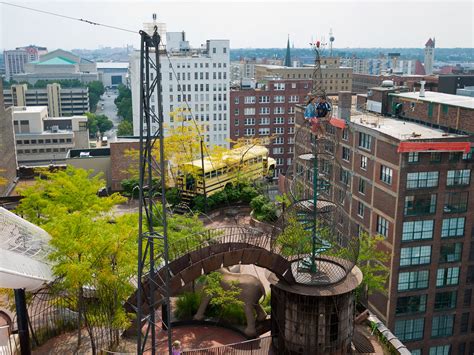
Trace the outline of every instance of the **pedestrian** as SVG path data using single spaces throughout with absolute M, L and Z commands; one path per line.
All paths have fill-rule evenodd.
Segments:
M 324 96 L 320 96 L 319 102 L 316 106 L 316 116 L 318 120 L 320 126 L 319 128 L 323 136 L 325 135 L 325 128 L 323 124 L 322 123 L 323 120 L 324 122 L 331 111 L 331 105 L 326 101 L 326 97 L 323 95 Z
M 172 347 L 172 355 L 181 355 L 181 342 L 178 340 L 177 340 L 173 342 Z

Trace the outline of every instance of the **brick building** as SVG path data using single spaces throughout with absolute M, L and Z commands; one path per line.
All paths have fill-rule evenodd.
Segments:
M 293 157 L 294 112 L 296 104 L 304 104 L 304 100 L 311 88 L 311 80 L 273 79 L 259 85 L 257 89 L 249 89 L 231 90 L 230 95 L 230 137 L 233 141 L 243 137 L 273 137 L 268 143 L 270 154 L 278 162 L 275 171 L 275 178 L 281 173 L 285 173 Z
M 474 184 L 470 176 L 474 163 L 471 150 L 469 154 L 462 150 L 474 144 L 474 136 L 466 134 L 461 135 L 413 122 L 365 114 L 351 118 L 348 128 L 336 131 L 338 146 L 335 153 L 341 167 L 338 181 L 333 181 L 334 191 L 342 183 L 347 185 L 347 194 L 343 205 L 355 227 L 356 232 L 366 231 L 372 234 L 380 234 L 386 238 L 380 247 L 390 252 L 389 266 L 390 270 L 386 293 L 376 293 L 369 297 L 369 306 L 414 354 L 472 354 L 474 350 L 471 331 L 474 327 L 474 305 L 471 301 L 474 284 L 474 216 L 471 211 L 474 207 Z M 303 107 L 297 107 L 296 127 L 303 123 Z
M 122 191 L 123 189 L 121 184 L 122 180 L 132 178 L 132 175 L 129 170 L 137 163 L 139 147 L 139 138 L 120 138 L 115 142 L 110 142 L 110 149 L 111 183 L 111 191 Z M 133 154 L 129 154 L 133 150 L 137 152 L 137 159 L 134 158 Z M 138 168 L 137 172 L 136 176 L 138 176 Z
M 381 85 L 384 80 L 389 80 L 393 81 L 394 86 L 406 86 L 411 91 L 415 88 L 419 88 L 419 82 L 423 80 L 426 81 L 425 90 L 438 91 L 438 77 L 434 76 L 416 75 L 411 75 L 387 74 L 381 75 L 359 74 L 354 73 L 352 77 L 352 88 L 353 92 L 365 94 L 372 87 L 377 87 Z
M 400 117 L 406 120 L 411 120 L 421 122 L 436 127 L 444 127 L 454 131 L 474 133 L 474 99 L 470 97 L 433 92 L 426 91 L 421 97 L 419 92 L 393 93 L 388 95 L 392 98 L 392 104 L 394 108 L 398 104 L 402 105 L 398 108 Z

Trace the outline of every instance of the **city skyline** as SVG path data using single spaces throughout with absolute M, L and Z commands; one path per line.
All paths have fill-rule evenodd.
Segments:
M 336 38 L 334 48 L 422 48 L 428 38 L 436 37 L 436 47 L 454 47 L 469 48 L 474 47 L 473 26 L 474 5 L 467 1 L 437 3 L 428 6 L 428 1 L 407 2 L 377 1 L 355 2 L 337 1 L 330 4 L 319 2 L 299 2 L 295 3 L 259 1 L 255 3 L 227 1 L 217 2 L 162 2 L 159 7 L 149 2 L 131 3 L 114 3 L 103 1 L 98 3 L 70 1 L 45 2 L 41 1 L 20 2 L 14 1 L 17 5 L 30 7 L 136 31 L 141 28 L 143 22 L 151 22 L 152 13 L 157 13 L 158 21 L 166 23 L 168 31 L 185 31 L 192 46 L 197 47 L 207 39 L 229 39 L 231 48 L 284 48 L 288 34 L 292 43 L 296 48 L 305 48 L 312 39 L 328 38 L 331 27 Z M 0 48 L 8 49 L 32 43 L 45 46 L 51 49 L 58 48 L 70 49 L 77 48 L 122 47 L 128 44 L 138 48 L 139 36 L 135 34 L 91 25 L 28 10 L 1 4 L 0 9 L 2 35 L 0 39 Z M 396 16 L 403 6 L 411 9 L 402 16 Z M 325 15 L 314 19 L 317 25 L 313 25 L 313 14 L 319 12 Z M 36 23 L 34 32 L 25 23 Z M 456 9 L 456 16 L 445 16 Z M 8 32 L 15 34 L 7 37 Z M 430 19 L 421 23 L 421 19 Z M 386 13 L 386 18 L 379 14 Z

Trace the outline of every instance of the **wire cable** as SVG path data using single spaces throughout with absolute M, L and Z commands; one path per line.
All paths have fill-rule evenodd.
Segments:
M 32 11 L 58 17 L 81 22 L 91 25 L 104 27 L 131 33 L 137 34 L 140 32 L 128 29 L 97 22 L 86 19 L 69 16 L 53 12 L 42 10 L 12 3 L 1 1 L 0 0 L 0 4 L 15 7 Z

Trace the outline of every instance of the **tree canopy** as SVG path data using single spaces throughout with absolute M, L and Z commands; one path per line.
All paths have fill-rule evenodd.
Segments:
M 113 128 L 113 123 L 107 116 L 102 114 L 86 113 L 88 120 L 89 135 L 92 137 L 96 137 L 98 132 L 102 134 L 109 130 Z
M 87 84 L 87 86 L 89 90 L 89 105 L 91 113 L 96 111 L 97 103 L 99 102 L 100 98 L 105 92 L 105 88 L 102 82 L 100 81 L 92 81 Z

